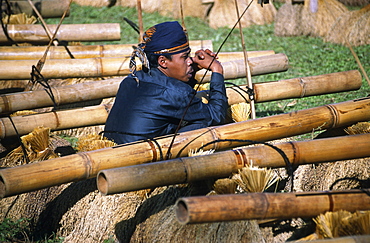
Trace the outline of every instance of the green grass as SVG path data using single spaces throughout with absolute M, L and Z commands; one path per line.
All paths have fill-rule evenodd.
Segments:
M 349 49 L 344 46 L 325 42 L 320 38 L 315 38 L 306 36 L 290 37 L 279 37 L 274 35 L 274 24 L 263 26 L 254 26 L 242 29 L 245 40 L 247 50 L 273 50 L 277 53 L 283 53 L 287 55 L 289 60 L 289 71 L 253 77 L 252 80 L 254 83 L 317 75 L 359 69 L 356 62 Z M 121 29 L 121 41 L 93 42 L 85 44 L 119 44 L 128 43 L 137 44 L 138 38 L 138 34 L 122 19 L 125 17 L 137 23 L 137 12 L 135 8 L 131 8 L 116 6 L 110 8 L 104 7 L 100 8 L 81 6 L 72 3 L 70 16 L 62 22 L 66 24 L 87 23 L 120 23 Z M 296 104 L 292 106 L 287 106 L 292 100 L 279 101 L 264 103 L 256 103 L 256 109 L 258 117 L 314 107 L 331 103 L 335 103 L 367 96 L 370 92 L 369 86 L 363 77 L 363 85 L 360 90 L 348 92 L 310 97 L 298 99 Z M 185 22 L 191 40 L 212 40 L 214 51 L 218 50 L 224 40 L 230 31 L 230 28 L 220 28 L 216 30 L 208 27 L 206 22 L 198 18 L 186 17 Z M 221 50 L 225 52 L 230 51 L 242 51 L 239 30 L 235 29 L 231 34 Z M 181 20 L 162 16 L 157 13 L 145 13 L 144 11 L 143 16 L 144 29 L 161 22 L 172 20 Z M 365 46 L 353 47 L 368 74 L 370 69 L 370 45 Z M 246 83 L 245 78 L 232 81 L 237 84 L 242 84 Z M 60 19 L 48 19 L 47 22 L 57 24 Z

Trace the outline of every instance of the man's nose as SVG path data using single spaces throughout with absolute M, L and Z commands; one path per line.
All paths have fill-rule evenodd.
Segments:
M 193 62 L 192 56 L 191 58 L 189 55 L 188 60 L 188 65 L 191 65 Z

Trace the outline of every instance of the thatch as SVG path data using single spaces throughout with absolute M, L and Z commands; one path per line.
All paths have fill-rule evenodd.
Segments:
M 210 11 L 208 18 L 209 26 L 213 28 L 226 27 L 232 28 L 234 26 L 238 19 L 236 10 L 235 1 L 231 0 L 215 0 L 214 5 Z M 253 25 L 263 25 L 272 23 L 274 21 L 276 13 L 276 9 L 273 4 L 264 4 L 263 7 L 256 1 L 253 2 L 241 20 L 241 24 L 243 28 Z M 248 0 L 238 0 L 237 3 L 238 3 L 239 15 L 241 15 L 244 10 L 249 4 L 252 1 Z
M 366 45 L 370 45 L 370 4 L 359 10 L 347 12 L 343 13 L 335 22 L 329 30 L 327 34 L 324 39 L 326 41 L 340 44 L 347 45 L 347 41 L 353 46 Z
M 339 2 L 335 0 L 318 0 L 317 12 L 312 12 L 310 5 L 310 0 L 305 0 L 304 7 L 302 13 L 302 26 L 303 34 L 318 37 L 324 37 L 329 31 L 339 16 L 349 11 L 344 5 Z
M 364 6 L 370 4 L 370 0 L 337 0 L 347 6 Z
M 302 24 L 302 19 L 301 21 L 302 16 L 303 4 L 298 4 L 286 3 L 280 7 L 277 12 L 275 19 L 275 27 L 274 32 L 276 36 L 299 36 L 303 34 L 303 31 L 301 26 Z
M 73 0 L 73 2 L 79 5 L 84 6 L 102 7 L 105 7 L 114 5 L 116 1 L 112 0 Z

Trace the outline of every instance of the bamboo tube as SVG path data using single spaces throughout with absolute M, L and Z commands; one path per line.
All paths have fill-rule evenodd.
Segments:
M 182 224 L 211 222 L 241 220 L 264 219 L 285 219 L 301 217 L 306 218 L 313 217 L 329 211 L 345 210 L 351 212 L 358 210 L 370 210 L 370 198 L 365 191 L 369 190 L 361 190 L 330 191 L 314 192 L 284 193 L 257 193 L 237 194 L 189 197 L 179 198 L 176 203 L 176 216 L 178 221 Z
M 127 75 L 130 73 L 129 67 L 130 57 L 111 57 L 109 58 L 95 58 L 73 59 L 49 59 L 43 67 L 42 74 L 45 78 L 63 78 L 86 77 L 118 76 Z M 37 63 L 35 60 L 0 60 L 0 79 L 7 80 L 12 80 L 29 79 L 30 77 L 31 67 Z M 276 54 L 272 55 L 250 58 L 251 65 L 255 68 L 251 71 L 253 75 L 259 75 L 265 73 L 277 72 L 288 70 L 286 54 Z M 242 72 L 236 74 L 232 73 L 241 68 L 235 65 L 239 65 L 243 67 L 244 63 L 238 63 L 238 61 L 223 62 L 225 75 L 225 79 L 235 78 L 239 75 L 243 75 Z M 207 76 L 206 80 L 209 81 L 210 76 Z M 198 73 L 195 77 L 199 77 Z
M 132 46 L 135 44 L 115 44 L 113 45 L 88 45 L 66 46 L 68 47 L 60 46 L 51 46 L 47 54 L 47 59 L 70 59 L 71 57 L 67 51 L 67 47 L 75 59 L 84 58 L 107 57 L 129 57 L 133 50 Z M 33 59 L 37 59 L 41 58 L 44 54 L 47 46 L 0 46 L 0 60 L 16 60 Z M 199 49 L 208 49 L 212 50 L 212 40 L 193 40 L 189 42 L 191 49 L 195 51 Z M 253 52 L 254 56 L 263 55 L 270 55 L 275 53 L 267 50 L 265 51 L 257 51 Z M 238 52 L 232 52 L 231 56 L 237 57 Z M 228 53 L 222 54 L 221 52 L 220 56 L 227 56 Z
M 0 123 L 1 138 L 16 136 L 17 134 L 13 127 L 12 122 L 13 122 L 16 128 L 19 135 L 23 135 L 32 132 L 34 128 L 41 126 L 50 128 L 53 130 L 59 130 L 104 124 L 107 118 L 108 114 L 108 105 L 101 105 L 97 106 L 85 107 L 84 108 L 65 110 L 42 113 L 30 115 L 19 116 L 15 116 L 10 119 L 9 117 L 5 117 L 1 118 Z
M 57 34 L 56 37 L 58 40 L 69 41 L 109 41 L 120 40 L 120 27 L 119 23 L 102 23 L 100 24 L 65 24 L 61 25 Z M 8 25 L 7 29 L 10 38 L 17 42 L 45 43 L 49 43 L 49 38 L 46 33 L 42 26 L 38 24 L 34 24 L 32 25 Z M 9 42 L 6 36 L 3 31 L 0 34 L 0 43 L 7 43 Z M 54 33 L 58 25 L 48 25 L 49 30 Z
M 168 147 L 173 140 L 172 135 L 157 138 L 155 143 L 151 140 L 141 141 L 93 151 L 85 152 L 45 161 L 0 170 L 0 198 L 32 191 L 74 181 L 88 179 L 96 176 L 98 172 L 102 170 L 139 164 L 158 161 L 167 153 Z M 187 156 L 189 150 L 198 148 L 211 141 L 219 139 L 246 139 L 258 141 L 264 141 L 293 136 L 319 130 L 347 126 L 362 121 L 370 121 L 370 97 L 359 99 L 282 114 L 214 127 L 205 128 L 181 133 L 177 135 L 171 148 L 172 158 Z M 217 150 L 250 144 L 246 141 L 242 142 L 231 141 L 229 142 L 215 143 L 204 148 L 206 150 L 212 149 Z
M 361 73 L 357 70 L 356 70 L 299 78 L 254 84 L 253 87 L 255 92 L 256 102 L 262 102 L 292 98 L 299 98 L 309 96 L 355 90 L 359 89 L 362 84 Z M 122 78 L 113 78 L 108 80 L 97 81 L 57 87 L 52 87 L 51 90 L 54 95 L 55 101 L 57 105 L 68 104 L 90 100 L 107 98 L 115 96 Z M 34 91 L 22 92 L 0 95 L 0 113 L 10 113 L 15 111 L 49 107 L 54 105 L 48 94 L 43 90 L 38 90 Z M 229 105 L 245 102 L 249 102 L 249 97 L 245 92 L 247 86 L 240 86 L 239 88 L 235 87 L 230 87 L 226 88 Z M 200 91 L 199 96 L 207 96 L 208 91 Z
M 69 5 L 69 1 L 67 0 L 61 0 L 57 1 L 53 0 L 36 0 L 32 1 L 38 10 L 44 18 L 54 18 L 61 17 L 66 9 L 68 9 Z M 28 15 L 33 15 L 34 13 L 33 9 L 32 8 L 28 2 L 24 0 L 10 0 L 9 3 L 14 14 L 21 13 L 25 13 Z M 70 15 L 69 14 L 69 11 L 68 11 L 66 16 Z
M 239 169 L 251 165 L 261 167 L 284 167 L 286 164 L 282 156 L 273 148 L 266 146 L 256 146 L 199 156 L 184 158 L 179 158 L 166 161 L 103 170 L 98 173 L 97 180 L 97 185 L 100 192 L 104 195 L 133 191 L 189 182 L 214 178 L 224 178 L 238 172 Z M 360 135 L 356 135 L 307 141 L 301 142 L 291 142 L 275 144 L 276 147 L 282 150 L 293 165 L 297 165 L 328 162 L 341 160 L 370 157 L 370 134 L 364 134 Z
M 282 53 L 277 53 L 279 54 L 249 58 L 248 60 L 252 76 L 254 76 L 271 73 L 278 72 L 282 72 L 288 70 L 288 59 L 286 55 Z M 225 71 L 224 75 L 225 79 L 235 79 L 245 77 L 246 73 L 244 60 L 236 60 L 222 63 L 223 67 Z M 196 74 L 195 78 L 200 81 L 204 75 L 205 70 L 201 70 Z M 211 76 L 211 72 L 207 72 L 205 77 L 203 81 L 209 81 Z

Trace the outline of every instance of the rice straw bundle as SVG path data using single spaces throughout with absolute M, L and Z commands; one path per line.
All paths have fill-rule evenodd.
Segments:
M 94 134 L 88 134 L 83 136 L 78 140 L 76 148 L 79 152 L 82 152 L 91 151 L 103 148 L 110 147 L 117 145 L 117 144 L 110 140 L 100 135 Z
M 370 133 L 370 122 L 360 122 L 358 123 L 353 125 L 344 129 L 344 130 L 347 134 L 352 135 L 359 134 Z
M 365 235 L 370 234 L 370 211 L 360 211 L 353 213 L 348 212 L 343 210 L 332 212 L 327 212 L 313 219 L 316 224 L 316 234 L 318 239 L 333 238 L 352 235 Z
M 304 2 L 304 7 L 302 11 L 302 29 L 304 35 L 309 35 L 317 37 L 325 37 L 333 25 L 342 14 L 348 12 L 347 8 L 339 2 L 335 0 L 318 0 L 318 8 L 317 12 L 311 12 L 310 5 L 310 0 Z
M 208 14 L 209 26 L 212 28 L 227 27 L 232 28 L 235 24 L 238 19 L 234 0 L 215 0 L 214 5 L 211 9 L 209 15 Z M 277 11 L 273 4 L 266 4 L 262 7 L 257 1 L 253 1 L 249 8 L 241 19 L 241 23 L 243 28 L 253 25 L 262 25 L 269 24 L 273 22 Z M 249 4 L 250 4 L 251 0 L 238 0 L 238 5 L 239 13 L 240 15 Z
M 238 122 L 245 121 L 249 119 L 251 113 L 250 104 L 245 102 L 242 103 L 234 104 L 230 106 L 231 117 L 234 122 Z
M 301 22 L 301 18 L 303 6 L 302 4 L 293 4 L 289 2 L 281 6 L 277 12 L 275 19 L 275 26 L 274 31 L 275 35 L 280 36 L 298 36 L 302 35 L 303 31 L 301 26 L 302 20 Z
M 346 45 L 346 37 L 350 44 L 354 46 L 365 45 L 370 44 L 370 37 L 369 39 L 370 31 L 370 4 L 359 10 L 346 12 L 340 16 L 330 29 L 324 39 L 325 41 L 339 44 Z
M 264 168 L 260 168 L 250 165 L 252 166 L 241 168 L 243 169 L 239 170 L 238 174 L 234 174 L 232 178 L 240 187 L 244 192 L 248 192 L 252 193 L 257 192 L 262 192 L 264 191 L 272 185 L 278 180 L 278 178 L 276 174 L 273 170 Z
M 224 179 L 220 179 L 216 180 L 213 186 L 213 189 L 212 194 L 234 194 L 236 191 L 237 185 L 234 179 L 225 178 Z
M 34 162 L 46 160 L 58 157 L 51 148 L 50 137 L 50 128 L 36 127 L 30 134 L 22 136 L 21 140 L 25 148 L 29 162 Z M 20 165 L 26 163 L 23 160 L 23 151 L 21 145 L 8 154 L 5 159 L 7 165 Z
M 20 13 L 18 14 L 11 14 L 10 16 L 6 15 L 3 16 L 2 20 L 4 24 L 33 24 L 37 22 L 37 20 L 35 16 L 28 16 L 24 13 Z

